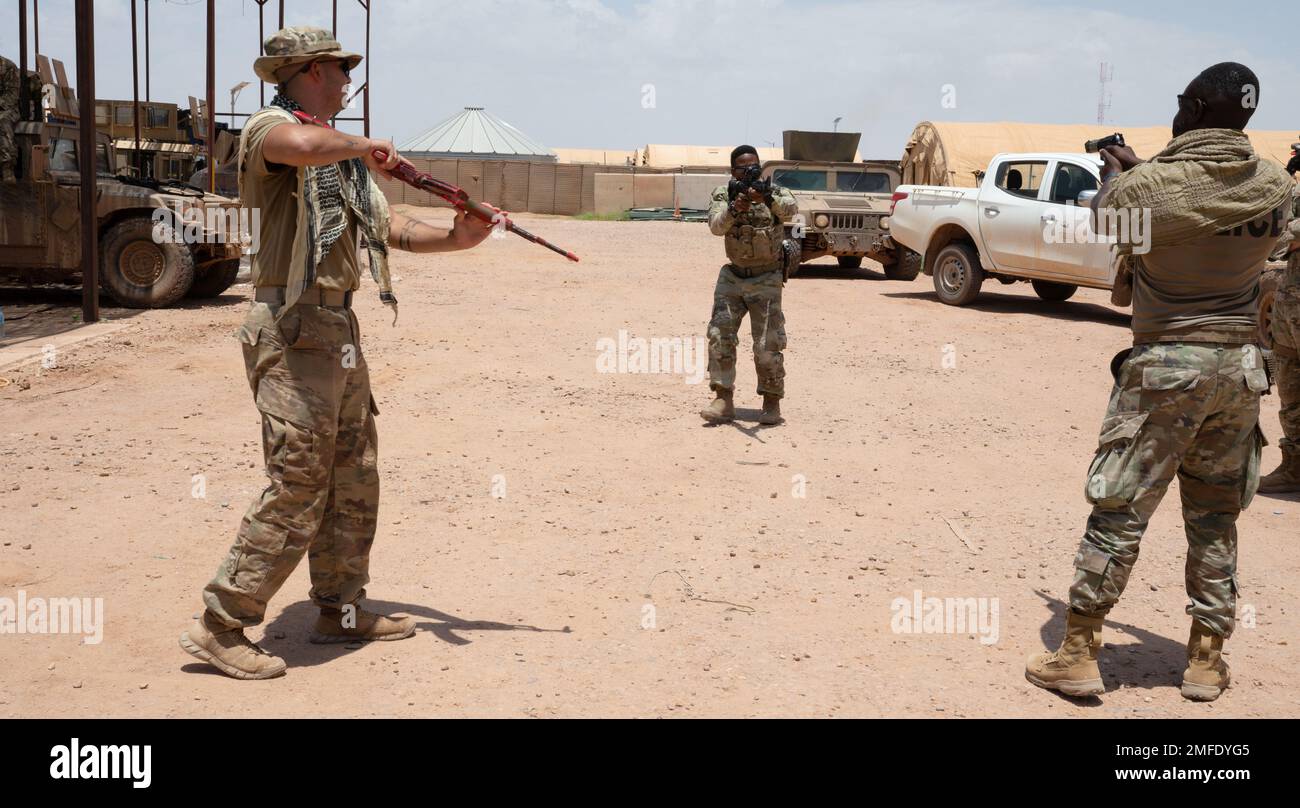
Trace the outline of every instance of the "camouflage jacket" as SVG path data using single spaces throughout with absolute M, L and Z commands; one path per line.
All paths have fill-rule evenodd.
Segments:
M 1300 182 L 1293 188 L 1292 202 L 1293 202 L 1291 219 L 1279 239 L 1270 260 L 1287 260 L 1287 268 L 1283 280 L 1283 285 L 1289 286 L 1300 285 L 1300 250 L 1288 253 L 1293 242 L 1300 241 Z
M 0 120 L 10 119 L 15 121 L 19 119 L 19 71 L 16 65 L 10 60 L 0 55 Z
M 789 220 L 797 211 L 797 202 L 788 189 L 777 187 L 773 189 L 773 200 L 770 206 L 764 203 L 753 203 L 747 211 L 737 214 L 731 211 L 727 185 L 720 185 L 712 193 L 708 219 L 710 232 L 725 238 L 726 255 L 731 263 L 746 268 L 768 266 L 782 261 L 781 245 L 783 234 L 783 222 Z
M 43 88 L 38 74 L 29 69 L 27 85 L 28 99 L 31 108 L 24 110 L 20 108 L 20 86 L 18 66 L 6 57 L 0 56 L 0 120 L 7 120 L 12 123 L 21 120 L 42 119 L 38 116 L 34 117 L 33 110 L 39 111 Z

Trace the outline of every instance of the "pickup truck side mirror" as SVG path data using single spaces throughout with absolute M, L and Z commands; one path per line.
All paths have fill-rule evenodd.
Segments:
M 1081 191 L 1076 199 L 1076 203 L 1080 206 L 1090 206 L 1092 199 L 1096 197 L 1099 191 L 1093 189 Z

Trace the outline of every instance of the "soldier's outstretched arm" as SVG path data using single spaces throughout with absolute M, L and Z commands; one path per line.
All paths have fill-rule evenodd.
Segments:
M 399 213 L 392 213 L 388 243 L 390 247 L 416 253 L 448 252 L 472 248 L 482 242 L 491 233 L 492 225 L 473 217 L 466 216 L 465 212 L 458 210 L 451 229 L 434 226 Z
M 263 156 L 267 162 L 292 166 L 320 166 L 355 158 L 361 158 L 369 169 L 391 179 L 391 170 L 408 161 L 401 157 L 391 142 L 343 132 L 324 126 L 299 126 L 287 122 L 275 126 L 266 133 L 262 146 Z M 373 156 L 375 151 L 384 152 L 388 158 L 381 163 Z
M 770 207 L 774 215 L 784 220 L 788 219 L 796 214 L 798 210 L 798 205 L 796 200 L 788 189 L 778 186 L 773 189 L 773 201 Z
M 708 218 L 709 229 L 714 235 L 723 236 L 734 225 L 735 220 L 729 209 L 729 201 L 725 187 L 714 190 L 712 195 Z

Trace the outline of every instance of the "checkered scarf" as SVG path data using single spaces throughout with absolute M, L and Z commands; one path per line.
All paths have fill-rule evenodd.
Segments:
M 341 237 L 347 225 L 347 208 L 351 209 L 361 226 L 367 242 L 371 276 L 379 287 L 381 301 L 393 309 L 396 323 L 397 300 L 392 291 L 388 263 L 387 239 L 389 226 L 389 216 L 387 203 L 362 160 L 354 158 L 334 164 L 300 167 L 301 204 L 305 205 L 308 246 L 300 284 L 292 283 L 287 292 L 286 308 L 304 291 L 315 286 L 317 267 Z M 289 112 L 302 111 L 302 107 L 282 92 L 277 92 L 270 105 Z

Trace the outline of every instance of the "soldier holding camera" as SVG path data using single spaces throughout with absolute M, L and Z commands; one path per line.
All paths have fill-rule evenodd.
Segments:
M 724 237 L 728 262 L 722 266 L 715 289 L 713 309 L 708 329 L 710 387 L 717 397 L 700 414 L 707 422 L 720 423 L 732 420 L 735 414 L 733 398 L 739 325 L 747 312 L 750 316 L 758 394 L 763 395 L 763 407 L 759 422 L 770 426 L 782 422 L 779 403 L 784 394 L 783 350 L 786 345 L 785 321 L 781 301 L 787 258 L 783 224 L 797 212 L 797 204 L 791 192 L 760 179 L 760 158 L 754 146 L 740 145 L 731 152 L 732 181 L 713 190 L 708 220 L 712 234 Z

